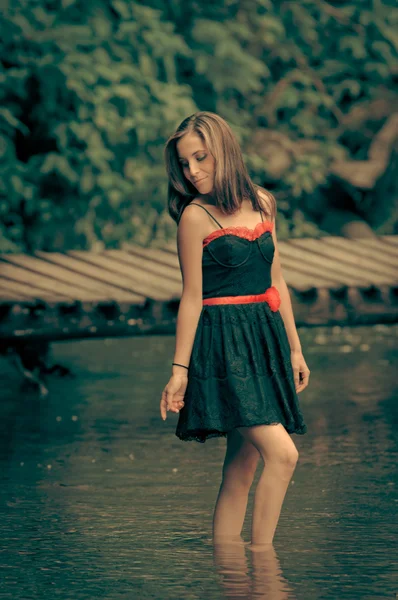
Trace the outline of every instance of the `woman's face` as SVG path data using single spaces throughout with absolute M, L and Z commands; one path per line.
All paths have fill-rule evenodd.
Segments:
M 213 157 L 207 149 L 201 137 L 195 133 L 186 133 L 177 143 L 177 151 L 180 163 L 182 167 L 185 178 L 193 184 L 200 194 L 209 194 L 213 189 L 214 185 L 215 161 Z

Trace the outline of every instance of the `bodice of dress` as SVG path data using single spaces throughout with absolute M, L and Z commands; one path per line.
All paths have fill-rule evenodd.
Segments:
M 220 228 L 214 231 L 203 240 L 202 274 L 203 282 L 203 298 L 240 295 L 261 294 L 272 285 L 271 278 L 271 268 L 275 249 L 272 236 L 273 223 L 271 221 L 263 220 L 261 211 L 261 221 L 252 229 L 242 226 L 223 228 L 206 208 L 196 203 L 192 203 L 204 209 Z

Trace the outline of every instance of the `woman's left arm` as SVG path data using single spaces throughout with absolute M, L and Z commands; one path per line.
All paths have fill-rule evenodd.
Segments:
M 272 234 L 275 250 L 271 271 L 272 283 L 278 290 L 281 301 L 279 311 L 282 317 L 285 327 L 291 350 L 291 360 L 294 373 L 294 377 L 296 392 L 300 392 L 308 386 L 310 372 L 303 356 L 301 345 L 295 323 L 289 290 L 282 273 L 276 233 L 275 221 L 274 219 Z

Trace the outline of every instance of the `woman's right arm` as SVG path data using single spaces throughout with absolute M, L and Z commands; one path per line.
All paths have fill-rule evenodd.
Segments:
M 190 361 L 197 326 L 202 308 L 202 257 L 203 251 L 202 242 L 206 234 L 205 230 L 206 226 L 205 216 L 203 210 L 193 206 L 187 206 L 184 211 L 178 224 L 177 237 L 177 243 L 178 255 L 182 278 L 183 289 L 178 311 L 176 330 L 176 344 L 173 362 L 188 366 Z M 187 369 L 179 366 L 172 365 L 172 374 L 188 374 Z

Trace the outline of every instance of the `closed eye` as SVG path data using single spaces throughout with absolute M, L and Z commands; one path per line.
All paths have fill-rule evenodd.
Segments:
M 206 157 L 207 159 L 207 155 L 203 155 L 205 156 L 197 157 L 198 162 L 200 162 L 204 160 Z M 187 167 L 189 165 L 185 162 L 180 161 L 181 166 L 183 167 Z

